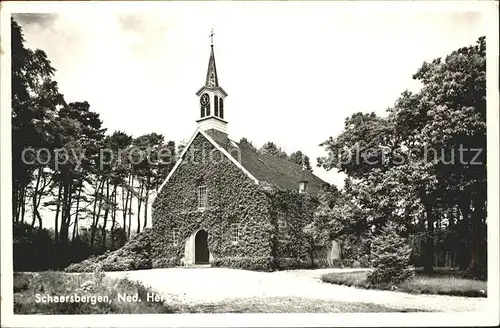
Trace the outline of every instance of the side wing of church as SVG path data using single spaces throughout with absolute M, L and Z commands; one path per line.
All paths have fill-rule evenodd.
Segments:
M 178 161 L 162 185 L 153 204 L 153 267 L 169 267 L 183 265 L 207 265 L 262 270 L 308 267 L 313 265 L 313 246 L 302 230 L 311 221 L 317 202 L 315 196 L 325 182 L 300 166 L 285 160 L 261 154 L 246 145 L 231 140 L 228 135 L 224 104 L 227 94 L 219 85 L 215 61 L 213 44 L 211 50 L 205 85 L 196 93 L 200 101 L 200 117 L 197 121 L 198 127 L 183 151 Z

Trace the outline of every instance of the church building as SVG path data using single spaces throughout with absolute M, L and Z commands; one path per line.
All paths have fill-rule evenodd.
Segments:
M 311 221 L 318 202 L 316 196 L 325 182 L 299 165 L 286 160 L 262 154 L 249 145 L 232 140 L 228 134 L 226 115 L 227 111 L 238 110 L 225 106 L 225 100 L 228 95 L 219 83 L 212 42 L 205 84 L 195 93 L 199 100 L 197 128 L 182 152 L 177 162 L 161 186 L 154 201 L 152 214 L 153 234 L 152 246 L 154 267 L 163 267 L 205 265 L 261 270 L 270 270 L 312 267 L 313 263 L 314 246 L 303 230 Z

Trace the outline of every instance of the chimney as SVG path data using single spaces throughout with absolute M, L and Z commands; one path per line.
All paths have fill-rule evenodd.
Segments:
M 299 179 L 299 193 L 307 193 L 307 189 L 308 181 L 306 177 L 306 170 L 305 166 L 302 166 L 301 179 L 300 181 Z

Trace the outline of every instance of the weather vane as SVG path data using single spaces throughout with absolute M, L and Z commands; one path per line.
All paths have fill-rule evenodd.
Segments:
M 211 44 L 213 47 L 213 37 L 215 34 L 213 29 L 212 27 L 210 36 L 211 40 Z

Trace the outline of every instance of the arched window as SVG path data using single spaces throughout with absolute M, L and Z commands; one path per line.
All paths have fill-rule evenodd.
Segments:
M 219 100 L 218 96 L 215 96 L 214 101 L 214 114 L 215 116 L 219 116 L 219 103 L 218 98 Z
M 219 101 L 219 117 L 223 119 L 224 118 L 223 105 L 223 98 L 220 98 Z
M 204 106 L 200 106 L 201 111 L 200 116 L 202 119 L 205 115 L 205 107 Z
M 205 115 L 206 116 L 210 116 L 210 105 L 208 105 L 204 108 L 206 108 Z

